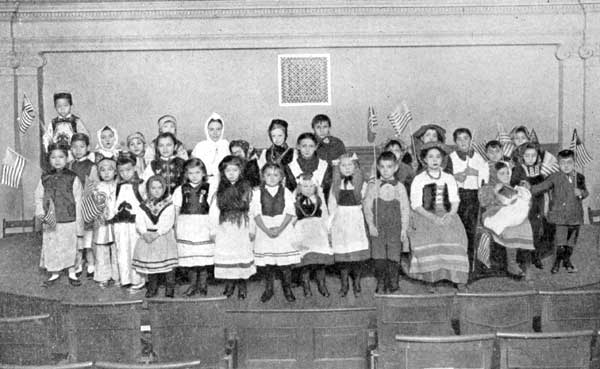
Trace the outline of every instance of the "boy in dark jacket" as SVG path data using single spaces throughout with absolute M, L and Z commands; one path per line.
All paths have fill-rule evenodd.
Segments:
M 583 213 L 582 200 L 588 196 L 588 192 L 585 183 L 585 177 L 574 170 L 574 152 L 571 150 L 563 150 L 558 153 L 558 159 L 560 172 L 554 173 L 541 183 L 531 187 L 532 196 L 541 192 L 552 190 L 552 200 L 550 204 L 550 210 L 548 214 L 548 221 L 556 225 L 555 241 L 557 246 L 555 262 L 551 270 L 552 273 L 558 273 L 561 263 L 569 273 L 575 273 L 577 270 L 570 260 L 572 254 L 578 238 L 580 226 L 583 222 Z

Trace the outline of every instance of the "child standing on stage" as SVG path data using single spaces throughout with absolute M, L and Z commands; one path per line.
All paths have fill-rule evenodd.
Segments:
M 253 150 L 248 142 L 244 140 L 232 140 L 229 146 L 230 151 L 232 155 L 240 157 L 244 160 L 244 169 L 242 174 L 243 178 L 249 181 L 252 187 L 258 187 L 261 183 L 261 178 L 260 171 L 258 163 L 258 159 L 255 154 Z
M 146 142 L 145 138 L 143 134 L 139 132 L 135 132 L 127 136 L 127 147 L 129 152 L 133 154 L 136 161 L 135 167 L 138 177 L 140 177 L 143 175 L 146 165 L 144 157 L 146 150 Z
M 333 136 L 330 134 L 331 128 L 331 120 L 327 115 L 319 114 L 312 119 L 311 125 L 314 133 L 318 138 L 319 141 L 317 149 L 317 156 L 321 159 L 326 161 L 330 166 L 333 160 L 337 160 L 343 154 L 347 152 L 343 141 L 338 138 Z
M 557 273 L 562 263 L 567 272 L 572 273 L 578 272 L 570 258 L 577 243 L 580 227 L 583 222 L 583 213 L 582 200 L 588 196 L 584 176 L 574 170 L 574 152 L 570 150 L 563 150 L 558 153 L 558 160 L 560 171 L 551 175 L 541 183 L 532 187 L 532 194 L 537 194 L 546 191 L 552 191 L 552 199 L 548 216 L 548 222 L 556 224 L 555 239 L 557 247 L 555 260 L 551 272 Z
M 142 178 L 146 180 L 154 175 L 159 175 L 164 178 L 167 186 L 167 194 L 172 194 L 176 187 L 182 184 L 184 171 L 183 167 L 186 160 L 176 156 L 175 148 L 177 140 L 171 132 L 160 133 L 156 140 L 156 159 L 152 160 L 146 168 Z
M 116 162 L 113 158 L 104 157 L 97 163 L 99 177 L 100 181 L 95 185 L 94 192 L 101 195 L 104 200 L 105 207 L 94 222 L 93 244 L 96 263 L 95 268 L 94 281 L 98 282 L 101 288 L 105 288 L 120 282 L 118 267 L 113 224 L 110 221 L 115 215 L 117 209 L 116 206 L 117 173 Z
M 167 132 L 173 134 L 176 138 L 177 134 L 177 122 L 174 116 L 168 114 L 159 118 L 157 122 L 158 126 L 158 135 L 162 134 Z M 157 139 L 153 139 L 148 146 L 144 153 L 144 157 L 145 165 L 149 165 L 152 161 L 156 159 L 156 153 Z M 187 150 L 183 143 L 177 139 L 175 139 L 175 146 L 174 150 L 176 154 L 175 155 L 185 161 L 188 159 L 188 155 Z
M 273 295 L 274 273 L 280 271 L 282 276 L 281 281 L 285 298 L 289 303 L 296 300 L 291 288 L 292 271 L 291 266 L 300 262 L 300 253 L 295 246 L 295 232 L 291 223 L 295 216 L 294 201 L 292 193 L 282 185 L 283 170 L 278 164 L 268 163 L 262 169 L 263 184 L 253 192 L 250 212 L 254 218 L 257 228 L 254 249 L 255 265 L 264 267 L 265 275 L 265 290 L 261 297 L 263 303 L 271 299 Z
M 280 165 L 283 167 L 287 166 L 295 157 L 294 148 L 287 145 L 288 131 L 288 124 L 285 120 L 279 119 L 273 119 L 268 128 L 269 139 L 272 143 L 271 147 L 263 150 L 258 160 L 258 165 L 260 169 L 267 163 L 275 163 Z
M 398 281 L 401 253 L 409 251 L 407 234 L 409 223 L 410 206 L 405 186 L 394 176 L 398 169 L 398 160 L 394 153 L 387 151 L 379 155 L 377 162 L 377 169 L 380 175 L 378 179 L 369 183 L 364 201 L 364 212 L 371 239 L 371 254 L 375 262 L 377 282 L 376 293 L 393 292 L 399 290 Z
M 318 140 L 315 134 L 308 132 L 302 134 L 298 137 L 297 144 L 299 155 L 289 163 L 286 169 L 286 186 L 290 191 L 294 191 L 297 186 L 296 179 L 302 174 L 312 174 L 314 179 L 324 191 L 331 187 L 331 168 L 326 161 L 318 158 L 316 151 Z
M 522 185 L 526 185 L 533 186 L 541 183 L 544 179 L 541 169 L 541 158 L 538 144 L 527 142 L 520 145 L 516 155 L 518 163 L 514 167 L 511 178 L 511 186 Z M 529 219 L 533 232 L 534 244 L 535 250 L 523 254 L 525 267 L 532 262 L 538 269 L 543 269 L 543 264 L 541 260 L 541 253 L 545 246 L 543 238 L 546 229 L 544 215 L 544 193 L 532 194 L 531 205 L 529 212 Z
M 191 158 L 184 163 L 185 178 L 184 183 L 176 189 L 173 195 L 173 202 L 175 206 L 176 220 L 176 236 L 178 252 L 178 265 L 187 269 L 190 282 L 189 288 L 183 293 L 187 296 L 192 296 L 198 293 L 207 295 L 207 286 L 208 268 L 214 264 L 214 243 L 210 237 L 209 205 L 212 199 L 214 191 L 206 180 L 206 169 L 203 162 L 196 158 Z
M 218 113 L 212 113 L 210 117 L 206 120 L 204 128 L 206 139 L 198 143 L 194 148 L 192 152 L 192 157 L 200 158 L 206 167 L 208 181 L 212 187 L 217 187 L 219 180 L 219 165 L 225 156 L 230 155 L 229 147 L 229 143 L 224 137 L 224 120 Z
M 341 277 L 341 289 L 339 293 L 343 297 L 347 295 L 349 288 L 348 276 L 353 278 L 353 291 L 356 297 L 361 291 L 361 283 L 360 285 L 362 263 L 370 258 L 369 246 L 365 226 L 365 220 L 362 208 L 362 202 L 366 189 L 362 173 L 357 163 L 349 154 L 345 154 L 340 157 L 339 166 L 334 167 L 333 174 L 333 181 L 329 198 L 329 205 L 331 221 L 331 237 L 335 263 Z
M 460 201 L 456 181 L 452 175 L 444 172 L 443 167 L 444 158 L 448 154 L 445 145 L 437 142 L 431 142 L 422 146 L 420 158 L 427 168 L 417 175 L 413 181 L 410 193 L 411 206 L 414 211 L 412 220 L 415 228 L 410 232 L 411 252 L 411 260 L 408 274 L 413 278 L 432 283 L 442 280 L 449 280 L 455 283 L 456 287 L 460 290 L 464 290 L 468 279 L 469 265 L 467 254 L 468 241 L 464 227 L 457 213 Z
M 475 237 L 480 207 L 478 197 L 478 191 L 482 185 L 489 181 L 489 166 L 482 156 L 472 148 L 472 135 L 470 130 L 466 128 L 458 128 L 452 134 L 458 149 L 450 154 L 454 176 L 458 186 L 460 204 L 457 213 L 463 223 L 468 239 L 468 253 L 470 260 L 474 254 L 474 249 Z
M 328 234 L 329 214 L 322 190 L 314 180 L 311 174 L 304 174 L 297 180 L 298 186 L 295 193 L 295 205 L 297 221 L 295 227 L 299 237 L 299 246 L 302 258 L 298 266 L 301 270 L 301 277 L 304 296 L 313 296 L 310 287 L 310 271 L 315 269 L 318 290 L 321 295 L 328 297 L 329 293 L 326 284 L 326 273 L 325 266 L 333 264 L 333 251 L 330 244 Z
M 47 126 L 43 136 L 43 141 L 46 148 L 52 143 L 62 142 L 64 144 L 70 144 L 72 137 L 75 133 L 79 133 L 90 134 L 80 118 L 73 114 L 72 113 L 73 100 L 71 93 L 65 92 L 53 94 L 54 106 L 57 113 L 56 117 L 52 119 L 51 125 Z
M 89 137 L 83 133 L 75 133 L 71 139 L 71 152 L 74 160 L 69 163 L 69 169 L 75 172 L 84 189 L 87 181 L 95 182 L 98 180 L 97 175 L 97 169 L 92 155 L 89 151 Z M 92 240 L 93 230 L 91 225 L 84 225 L 79 231 L 77 238 L 78 253 L 77 254 L 76 273 L 81 274 L 83 267 L 84 252 L 87 265 L 86 272 L 88 279 L 92 279 L 94 274 L 94 267 L 95 263 L 92 245 Z
M 414 171 L 411 165 L 404 162 L 404 158 L 408 154 L 401 141 L 395 139 L 391 139 L 384 147 L 384 151 L 391 151 L 395 156 L 397 160 L 398 170 L 395 172 L 394 177 L 403 184 L 408 191 L 415 175 Z
M 512 162 L 510 158 L 504 156 L 502 145 L 500 141 L 496 140 L 492 140 L 487 142 L 485 146 L 486 154 L 488 161 L 489 174 L 490 182 L 492 178 L 496 178 L 496 171 L 495 167 L 497 163 L 502 162 L 507 163 L 509 169 L 512 169 Z
M 80 286 L 81 284 L 76 275 L 75 268 L 77 249 L 77 234 L 81 231 L 82 221 L 80 217 L 79 206 L 83 191 L 81 183 L 74 172 L 66 168 L 69 148 L 68 146 L 51 143 L 48 148 L 48 158 L 51 170 L 42 175 L 41 179 L 36 188 L 34 196 L 35 202 L 35 214 L 37 218 L 42 220 L 51 218 L 54 220 L 46 220 L 43 231 L 42 247 L 40 259 L 40 266 L 45 269 L 52 275 L 44 282 L 43 287 L 49 287 L 59 279 L 61 270 L 68 269 L 69 281 L 72 286 Z
M 140 206 L 139 211 L 136 215 L 136 228 L 140 237 L 135 246 L 132 266 L 140 273 L 146 274 L 147 284 L 146 299 L 156 296 L 158 292 L 158 280 L 160 274 L 164 274 L 166 281 L 165 297 L 174 297 L 175 281 L 175 274 L 174 269 L 178 263 L 176 242 L 173 229 L 175 220 L 175 210 L 167 189 L 166 180 L 161 176 L 155 175 L 146 180 L 146 188 L 147 198 Z
M 238 288 L 238 299 L 245 299 L 247 294 L 247 279 L 257 272 L 254 262 L 253 246 L 254 232 L 253 218 L 249 214 L 252 191 L 249 183 L 241 177 L 244 162 L 238 157 L 230 155 L 225 157 L 219 166 L 220 178 L 218 188 L 210 209 L 213 235 L 215 244 L 214 263 L 214 275 L 216 279 L 225 279 L 227 283 L 223 294 L 229 297 L 233 296 L 236 284 Z
M 115 161 L 120 151 L 118 140 L 118 135 L 117 131 L 113 127 L 106 125 L 97 131 L 97 135 L 98 143 L 96 147 L 95 156 L 95 161 L 98 163 L 101 159 L 106 158 L 111 158 Z
M 139 238 L 135 225 L 136 215 L 139 211 L 140 204 L 144 201 L 145 191 L 143 184 L 136 171 L 136 157 L 131 153 L 122 152 L 119 156 L 117 162 L 117 168 L 119 175 L 119 180 L 116 190 L 116 213 L 111 221 L 114 227 L 116 252 L 119 275 L 122 287 L 129 287 L 132 293 L 138 292 L 144 287 L 145 283 L 143 276 L 136 271 L 132 266 L 133 254 L 135 246 Z

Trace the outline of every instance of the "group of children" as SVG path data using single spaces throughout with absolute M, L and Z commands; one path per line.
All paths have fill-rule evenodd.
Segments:
M 161 273 L 166 281 L 165 297 L 174 297 L 177 267 L 186 272 L 190 283 L 184 295 L 207 294 L 207 278 L 212 268 L 215 279 L 225 281 L 224 295 L 231 297 L 237 289 L 240 300 L 247 296 L 247 280 L 261 267 L 266 285 L 260 301 L 266 302 L 274 296 L 274 279 L 279 274 L 285 300 L 293 302 L 292 273 L 298 271 L 304 296 L 312 296 L 310 277 L 314 272 L 318 293 L 329 297 L 325 268 L 334 264 L 341 280 L 340 296 L 346 296 L 351 286 L 355 296 L 361 292 L 361 277 L 366 260 L 373 259 L 378 293 L 393 293 L 399 289 L 398 279 L 402 260 L 408 260 L 403 271 L 411 278 L 432 283 L 448 279 L 461 290 L 466 284 L 481 206 L 495 206 L 493 215 L 486 211 L 482 218 L 491 220 L 516 201 L 505 189 L 520 188 L 516 193 L 533 193 L 526 207 L 527 216 L 519 224 L 496 228 L 495 241 L 509 249 L 533 250 L 525 252 L 539 266 L 538 244 L 551 223 L 556 225 L 557 258 L 553 272 L 558 271 L 561 261 L 569 272 L 575 270 L 570 260 L 582 219 L 581 201 L 587 194 L 583 176 L 573 171 L 573 153 L 567 149 L 559 153 L 560 172 L 543 179 L 539 169 L 544 153 L 536 143 L 522 142 L 513 158 L 503 157 L 501 143 L 492 141 L 486 146 L 489 162 L 472 149 L 470 130 L 458 128 L 453 135 L 457 150 L 451 151 L 445 144 L 445 129 L 436 125 L 424 125 L 414 134 L 414 158 L 400 140 L 391 140 L 378 157 L 370 176 L 365 176 L 355 155 L 348 154 L 342 141 L 330 135 L 331 121 L 326 115 L 316 115 L 312 122 L 313 131 L 300 134 L 294 147 L 288 145 L 288 123 L 275 118 L 267 128 L 271 146 L 259 153 L 243 140 L 227 141 L 224 137 L 224 119 L 213 112 L 204 125 L 206 137 L 190 153 L 177 137 L 177 120 L 169 114 L 158 119 L 158 136 L 149 143 L 139 131 L 127 136 L 127 149 L 121 151 L 116 129 L 107 125 L 98 130 L 96 150 L 90 151 L 90 140 L 82 121 L 71 113 L 72 96 L 61 92 L 53 97 L 58 115 L 44 133 L 49 169 L 44 173 L 36 190 L 36 216 L 44 222 L 41 264 L 51 275 L 43 286 L 52 286 L 67 268 L 70 285 L 79 286 L 85 263 L 87 276 L 104 288 L 114 285 L 128 287 L 133 294 L 146 287 L 146 297 L 156 296 Z M 531 241 L 507 245 L 505 232 L 516 226 L 530 230 Z M 509 270 L 515 274 L 524 274 L 529 259 L 522 257 L 521 267 L 510 261 Z M 546 222 L 543 209 L 544 193 L 551 190 L 552 198 Z

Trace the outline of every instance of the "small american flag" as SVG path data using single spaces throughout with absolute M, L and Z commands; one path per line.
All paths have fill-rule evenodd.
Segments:
M 477 251 L 477 259 L 481 262 L 487 267 L 489 268 L 491 264 L 490 263 L 490 250 L 491 238 L 489 232 L 483 232 L 480 237 L 478 246 Z
M 48 225 L 48 228 L 53 229 L 56 227 L 56 219 L 54 202 L 50 199 L 48 199 L 47 204 L 47 210 L 45 215 L 42 219 L 43 222 Z
M 21 115 L 19 119 L 19 130 L 22 134 L 26 133 L 26 132 L 33 122 L 35 115 L 35 111 L 32 103 L 30 99 L 24 94 L 23 98 Z
M 540 171 L 543 176 L 546 177 L 550 175 L 559 171 L 560 169 L 557 159 L 553 156 L 552 156 L 547 153 L 545 153 L 544 158 L 541 165 Z
M 387 117 L 395 131 L 397 136 L 401 136 L 402 133 L 412 119 L 412 114 L 409 109 L 405 101 L 404 101 L 391 113 Z
M 580 139 L 577 133 L 576 128 L 573 132 L 572 140 L 570 144 L 570 150 L 574 151 L 575 159 L 575 163 L 579 168 L 583 168 L 583 167 L 591 162 L 592 158 L 585 147 L 583 143 Z
M 5 185 L 16 188 L 18 187 L 22 176 L 26 161 L 24 157 L 15 151 L 7 147 L 2 165 L 2 173 L 1 177 L 0 184 Z
M 502 148 L 503 156 L 507 157 L 511 157 L 513 152 L 516 148 L 516 147 L 511 138 L 510 133 L 507 132 L 502 125 L 498 125 L 498 131 L 497 140 L 502 144 Z
M 488 160 L 487 153 L 486 154 L 485 144 L 480 142 L 472 142 L 471 147 L 472 145 L 473 150 L 478 153 L 486 160 Z
M 375 141 L 377 129 L 378 125 L 379 125 L 377 117 L 375 113 L 374 108 L 373 106 L 369 106 L 368 111 L 368 119 L 367 130 L 368 136 L 367 134 L 367 139 L 369 143 L 373 143 Z
M 105 204 L 98 202 L 94 193 L 90 193 L 83 197 L 82 204 L 82 211 L 83 219 L 85 223 L 90 223 L 97 219 L 99 215 L 103 213 Z

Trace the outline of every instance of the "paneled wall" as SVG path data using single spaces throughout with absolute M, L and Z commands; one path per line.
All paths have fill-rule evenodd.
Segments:
M 32 216 L 32 193 L 39 175 L 39 131 L 36 127 L 14 140 L 14 116 L 24 92 L 29 95 L 47 123 L 53 116 L 52 93 L 68 90 L 74 94 L 74 110 L 93 132 L 106 123 L 117 127 L 122 139 L 129 133 L 138 130 L 150 137 L 156 133 L 156 118 L 169 112 L 180 121 L 179 133 L 188 148 L 203 138 L 203 123 L 212 111 L 220 112 L 226 121 L 226 138 L 246 138 L 258 147 L 267 145 L 266 127 L 271 118 L 280 117 L 291 122 L 290 139 L 309 128 L 311 116 L 325 112 L 333 119 L 333 132 L 351 146 L 366 145 L 367 106 L 373 105 L 385 127 L 377 138 L 380 143 L 393 133 L 384 120 L 400 100 L 406 100 L 414 113 L 414 128 L 425 122 L 437 122 L 451 131 L 460 126 L 470 127 L 480 142 L 494 137 L 498 123 L 508 128 L 521 123 L 535 129 L 543 142 L 567 146 L 573 128 L 577 128 L 594 157 L 600 158 L 600 116 L 596 104 L 600 97 L 599 43 L 600 29 L 600 1 L 523 1 L 461 0 L 343 1 L 339 0 L 265 1 L 77 2 L 51 1 L 37 2 L 0 2 L 0 55 L 0 114 L 5 133 L 0 136 L 0 150 L 18 145 L 30 161 L 23 190 L 0 189 L 0 217 L 17 218 L 22 215 L 21 202 L 25 203 L 25 217 Z M 328 53 L 331 58 L 331 106 L 280 107 L 278 103 L 277 55 L 283 54 Z M 595 161 L 585 172 L 593 196 L 585 203 L 600 208 L 600 178 Z

